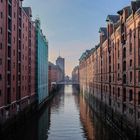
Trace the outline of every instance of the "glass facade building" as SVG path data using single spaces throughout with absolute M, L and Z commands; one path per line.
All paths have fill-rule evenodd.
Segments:
M 36 79 L 37 77 L 36 82 L 36 89 L 38 100 L 39 105 L 40 103 L 44 102 L 44 101 L 48 96 L 49 95 L 48 92 L 48 43 L 45 36 L 43 35 L 40 25 L 40 21 L 38 19 L 35 21 L 36 27 L 36 46 L 37 44 L 36 53 L 37 54 L 36 57 L 37 57 L 36 60 Z

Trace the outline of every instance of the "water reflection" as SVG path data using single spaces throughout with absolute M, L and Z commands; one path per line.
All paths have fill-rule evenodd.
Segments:
M 53 99 L 50 103 L 45 106 L 42 110 L 39 115 L 35 116 L 28 121 L 27 123 L 23 123 L 22 126 L 20 126 L 9 131 L 7 135 L 1 140 L 113 140 L 118 140 L 121 138 L 116 134 L 115 134 L 113 130 L 109 129 L 105 124 L 103 124 L 93 111 L 90 108 L 84 99 L 80 96 L 79 95 L 78 91 L 70 86 L 65 86 Z
M 75 97 L 76 96 L 72 95 L 72 86 L 65 86 L 64 91 L 63 91 L 53 99 L 59 101 L 59 108 L 56 108 L 56 103 L 53 101 L 51 105 L 51 123 L 50 127 L 48 131 L 48 140 L 71 140 L 71 139 L 75 140 L 79 140 L 83 139 L 83 131 L 81 123 L 79 117 L 79 109 L 80 108 L 76 107 L 75 101 Z

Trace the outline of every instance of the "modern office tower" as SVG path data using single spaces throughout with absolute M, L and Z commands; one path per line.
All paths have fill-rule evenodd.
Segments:
M 65 59 L 60 56 L 59 56 L 56 61 L 56 65 L 59 66 L 63 73 L 63 80 L 64 82 L 65 74 Z

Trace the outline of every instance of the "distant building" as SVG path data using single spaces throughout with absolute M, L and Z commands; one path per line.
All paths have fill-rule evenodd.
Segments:
M 40 20 L 37 19 L 35 22 L 36 28 L 36 48 L 37 46 L 36 55 L 37 56 L 36 59 L 37 59 L 36 62 L 36 89 L 38 98 L 38 102 L 39 104 L 41 103 L 47 98 L 48 94 L 48 43 L 45 37 L 42 32 L 40 25 Z
M 65 59 L 59 56 L 56 61 L 56 65 L 60 67 L 63 73 L 63 81 L 65 77 Z
M 54 64 L 50 62 L 49 63 L 49 91 L 53 90 L 51 88 L 52 83 L 56 83 L 62 81 L 63 81 L 63 73 L 59 66 Z
M 73 69 L 72 74 L 72 82 L 80 83 L 79 82 L 79 66 L 77 66 Z
M 70 80 L 70 78 L 67 74 L 65 77 L 65 82 L 69 82 Z

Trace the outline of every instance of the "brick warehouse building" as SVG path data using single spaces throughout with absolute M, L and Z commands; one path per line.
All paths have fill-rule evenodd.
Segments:
M 134 128 L 135 132 L 138 130 L 140 131 L 140 1 L 131 2 L 131 6 L 124 7 L 122 10 L 118 11 L 118 15 L 108 15 L 106 19 L 107 27 L 101 27 L 99 31 L 100 35 L 100 43 L 94 48 L 83 53 L 80 59 L 79 67 L 80 79 L 80 88 L 85 96 L 94 98 L 97 101 L 103 104 L 105 107 L 104 113 L 108 114 L 118 126 L 126 128 L 126 126 L 130 128 Z M 94 103 L 92 99 L 90 104 L 94 105 L 98 102 Z M 97 110 L 102 107 L 97 105 Z M 118 117 L 116 120 L 112 117 L 114 116 Z
M 72 82 L 78 83 L 79 85 L 79 66 L 78 66 L 74 67 L 74 68 L 72 72 Z
M 32 20 L 32 15 L 31 8 L 27 7 L 22 7 L 22 0 L 1 0 L 0 3 L 0 122 L 2 122 L 9 118 L 13 117 L 18 112 L 23 110 L 30 105 L 34 103 L 36 99 L 35 96 L 35 72 L 36 64 L 35 66 L 36 60 L 36 47 L 35 28 L 35 24 Z
M 48 74 L 49 72 L 48 77 L 49 82 L 48 80 L 49 84 L 49 92 L 50 94 L 53 90 L 54 85 L 52 84 L 57 84 L 55 83 L 63 81 L 63 78 L 64 74 L 60 67 L 59 66 L 54 64 L 50 62 L 49 63 L 49 69 Z

